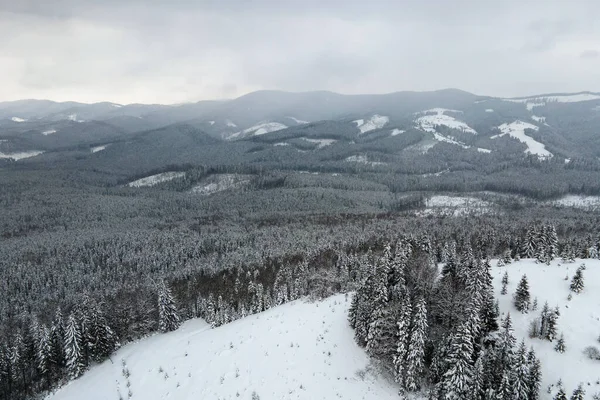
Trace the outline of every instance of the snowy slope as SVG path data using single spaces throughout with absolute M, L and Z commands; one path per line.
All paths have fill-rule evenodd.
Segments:
M 526 135 L 524 130 L 529 129 L 537 131 L 539 128 L 532 124 L 518 120 L 517 120 L 509 124 L 505 123 L 498 127 L 503 134 L 492 136 L 491 139 L 508 135 L 522 142 L 527 146 L 526 153 L 537 155 L 539 158 L 552 157 L 552 153 L 545 149 L 545 145 Z
M 93 154 L 94 153 L 105 150 L 108 146 L 109 145 L 102 145 L 100 146 L 96 146 L 91 148 L 90 150 Z
M 129 187 L 144 187 L 157 185 L 157 184 L 168 181 L 185 176 L 185 172 L 166 172 L 146 177 L 133 181 L 128 184 Z
M 56 130 L 52 129 L 51 130 L 47 130 L 42 132 L 41 134 L 45 136 L 53 134 L 57 132 Z
M 251 400 L 253 391 L 263 400 L 309 399 L 386 400 L 399 398 L 394 384 L 387 382 L 370 372 L 368 357 L 354 342 L 353 333 L 347 322 L 347 311 L 350 300 L 343 295 L 338 295 L 317 303 L 292 302 L 211 330 L 202 320 L 187 321 L 178 331 L 153 336 L 120 349 L 110 360 L 93 368 L 83 376 L 47 398 L 47 400 L 99 400 L 128 398 L 127 380 L 122 373 L 122 359 L 130 373 L 129 382 L 133 400 L 243 399 Z
M 28 120 L 21 118 L 17 117 L 13 117 L 10 119 L 14 122 L 19 122 L 17 123 L 25 122 Z
M 229 136 L 228 139 L 241 138 L 241 137 L 254 136 L 262 135 L 270 132 L 274 132 L 280 130 L 286 129 L 287 127 L 286 125 L 276 122 L 266 122 L 253 126 L 242 131 L 237 132 Z
M 468 133 L 477 134 L 475 130 L 463 122 L 458 120 L 451 116 L 444 114 L 447 112 L 452 112 L 456 113 L 460 111 L 441 108 L 433 108 L 435 109 L 426 110 L 418 114 L 425 114 L 416 119 L 415 122 L 417 129 L 432 133 L 436 132 L 435 126 L 441 125 Z
M 12 153 L 4 153 L 0 152 L 0 159 L 12 159 L 16 161 L 27 158 L 33 157 L 39 155 L 43 153 L 43 151 L 33 150 L 29 150 L 31 151 L 16 152 Z
M 538 264 L 531 260 L 523 260 L 499 268 L 493 267 L 492 272 L 496 298 L 499 299 L 501 314 L 510 312 L 517 340 L 524 339 L 528 347 L 532 345 L 542 363 L 542 386 L 540 392 L 540 400 L 551 400 L 556 392 L 555 387 L 550 395 L 546 392 L 548 385 L 555 384 L 561 378 L 564 387 L 569 396 L 579 383 L 583 383 L 586 391 L 586 399 L 592 399 L 592 394 L 600 392 L 600 361 L 592 361 L 584 356 L 583 349 L 588 346 L 600 347 L 597 339 L 600 334 L 600 260 L 587 259 L 563 264 L 556 260 L 549 266 Z M 530 322 L 540 315 L 541 310 L 546 300 L 551 308 L 558 306 L 560 311 L 557 325 L 559 334 L 564 333 L 567 351 L 562 354 L 554 350 L 555 343 L 535 338 L 529 338 L 528 331 Z M 523 274 L 527 274 L 532 302 L 537 296 L 538 302 L 538 310 L 523 314 L 516 310 L 512 302 L 512 297 Z M 583 273 L 585 286 L 581 294 L 572 293 L 572 300 L 568 301 L 570 281 L 576 270 L 584 262 L 587 268 Z M 507 295 L 500 295 L 502 274 L 508 272 L 509 282 Z M 563 280 L 568 275 L 569 280 Z
M 251 175 L 225 174 L 217 174 L 209 177 L 202 183 L 192 188 L 191 192 L 195 194 L 208 195 L 219 192 L 244 186 L 250 183 Z
M 362 134 L 376 129 L 380 129 L 384 127 L 389 121 L 389 117 L 376 114 L 367 120 L 361 119 L 353 121 L 357 126 Z
M 535 107 L 540 106 L 544 106 L 548 103 L 569 103 L 596 100 L 600 99 L 600 95 L 589 93 L 582 93 L 578 94 L 556 95 L 546 96 L 542 96 L 525 98 L 515 99 L 502 99 L 502 100 L 511 102 L 524 103 L 526 104 L 528 110 L 532 110 Z
M 396 128 L 391 131 L 390 136 L 395 136 L 399 135 L 406 132 L 404 131 L 406 130 L 401 130 L 397 128 Z
M 318 149 L 331 145 L 336 142 L 338 141 L 334 139 L 314 139 L 304 138 L 304 140 L 309 142 L 318 144 Z

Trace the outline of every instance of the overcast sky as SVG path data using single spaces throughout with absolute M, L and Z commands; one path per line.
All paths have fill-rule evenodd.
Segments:
M 404 90 L 432 90 L 453 87 L 484 95 L 515 96 L 552 92 L 600 90 L 600 1 L 596 0 L 388 0 L 169 0 L 0 0 L 0 101 L 27 98 L 47 98 L 56 100 L 168 103 L 235 97 L 259 89 L 276 89 L 292 91 L 329 90 L 344 93 L 383 93 Z

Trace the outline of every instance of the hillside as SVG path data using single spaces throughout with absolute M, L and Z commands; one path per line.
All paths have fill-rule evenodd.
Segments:
M 531 260 L 523 260 L 499 268 L 493 267 L 492 272 L 496 298 L 499 302 L 502 319 L 509 311 L 518 341 L 525 340 L 528 347 L 533 347 L 542 363 L 542 385 L 540 391 L 540 399 L 552 399 L 556 393 L 558 380 L 562 380 L 563 386 L 568 396 L 581 383 L 586 391 L 585 399 L 592 399 L 593 394 L 600 393 L 600 360 L 591 360 L 584 355 L 584 349 L 589 346 L 600 348 L 599 338 L 600 332 L 600 260 L 585 259 L 570 263 L 562 263 L 555 259 L 550 265 L 538 264 Z M 564 334 L 566 349 L 564 353 L 555 352 L 556 338 L 553 342 L 529 337 L 530 324 L 535 318 L 539 318 L 543 306 L 546 301 L 551 309 L 559 308 L 560 314 L 557 325 L 558 335 Z M 538 308 L 524 314 L 517 311 L 513 304 L 513 295 L 520 280 L 523 275 L 527 275 L 532 302 L 537 299 Z M 585 287 L 581 293 L 577 294 L 570 291 L 569 286 L 576 269 L 583 264 L 587 267 L 583 272 Z M 502 277 L 506 271 L 509 275 L 508 294 L 500 295 Z M 552 385 L 550 395 L 546 390 Z M 568 300 L 570 293 L 572 298 Z
M 76 400 L 137 399 L 148 400 L 169 398 L 175 400 L 202 399 L 251 399 L 254 392 L 263 400 L 302 399 L 397 399 L 397 388 L 369 370 L 369 361 L 364 351 L 355 344 L 352 331 L 347 324 L 347 311 L 350 301 L 345 295 L 337 295 L 320 302 L 311 303 L 295 301 L 214 329 L 199 319 L 188 321 L 175 332 L 156 335 L 125 346 L 114 354 L 111 359 L 93 368 L 83 376 L 49 396 L 46 400 Z M 123 369 L 129 370 L 129 378 L 124 377 Z

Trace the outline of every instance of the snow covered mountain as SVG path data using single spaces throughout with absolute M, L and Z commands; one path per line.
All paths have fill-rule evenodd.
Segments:
M 295 301 L 214 329 L 199 319 L 188 321 L 175 332 L 156 335 L 125 346 L 118 351 L 107 361 L 93 368 L 81 377 L 46 398 L 46 400 L 89 400 L 126 399 L 155 400 L 168 398 L 174 400 L 203 399 L 249 399 L 271 400 L 294 399 L 398 399 L 397 387 L 379 376 L 373 371 L 364 350 L 354 343 L 353 333 L 347 323 L 347 311 L 351 300 L 345 295 L 337 295 L 320 302 L 311 303 Z

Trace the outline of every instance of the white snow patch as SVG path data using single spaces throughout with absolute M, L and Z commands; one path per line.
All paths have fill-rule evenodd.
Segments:
M 567 164 L 571 162 L 571 159 L 570 158 L 566 158 L 564 161 L 566 165 Z
M 290 144 L 286 142 L 277 142 L 279 143 L 275 143 L 274 146 L 289 146 Z
M 397 128 L 396 128 L 391 131 L 390 136 L 395 136 L 399 135 L 406 132 L 404 131 L 406 130 L 401 130 Z
M 384 127 L 389 121 L 389 117 L 376 114 L 371 117 L 371 118 L 367 120 L 361 119 L 353 121 L 353 122 L 357 123 L 357 126 L 362 134 L 376 129 L 380 129 Z
M 120 108 L 123 106 L 119 104 L 113 104 L 115 103 L 111 104 L 113 108 L 114 107 L 116 108 Z
M 585 399 L 591 399 L 593 394 L 599 391 L 595 383 L 600 375 L 599 361 L 593 361 L 584 356 L 583 351 L 587 346 L 599 347 L 597 339 L 600 328 L 600 260 L 587 259 L 561 265 L 556 259 L 548 266 L 528 259 L 512 263 L 504 267 L 495 268 L 496 260 L 492 261 L 492 272 L 495 296 L 498 300 L 502 317 L 510 312 L 515 334 L 518 341 L 524 340 L 528 348 L 533 347 L 542 364 L 542 383 L 539 396 L 543 400 L 551 400 L 556 393 L 556 384 L 560 378 L 566 392 L 570 395 L 580 382 L 586 391 Z M 530 324 L 535 318 L 539 318 L 541 310 L 546 301 L 552 309 L 558 305 L 560 312 L 557 323 L 558 334 L 564 333 L 566 351 L 562 354 L 554 351 L 555 342 L 528 337 Z M 537 297 L 538 309 L 524 314 L 517 311 L 513 304 L 513 295 L 523 274 L 528 278 L 531 301 Z M 570 281 L 576 270 L 584 262 L 587 268 L 583 272 L 585 287 L 580 294 L 573 293 L 569 289 Z M 508 295 L 501 295 L 501 279 L 506 271 L 509 277 Z M 551 394 L 546 393 L 546 388 L 551 384 L 555 384 Z M 566 298 L 572 293 L 571 301 Z
M 357 127 L 361 127 L 364 123 L 364 119 L 360 119 L 352 121 L 357 124 Z
M 68 120 L 81 123 L 82 122 L 84 122 L 84 120 L 81 120 L 77 118 L 77 114 L 72 114 L 67 117 L 68 119 Z
M 105 150 L 108 146 L 109 145 L 100 145 L 102 146 L 97 146 L 93 147 L 90 149 L 91 153 L 94 153 Z
M 209 121 L 210 126 L 211 125 L 214 125 L 215 123 L 215 121 Z
M 1 141 L 0 139 L 0 143 L 8 142 L 8 140 L 4 139 L 2 139 Z
M 488 213 L 493 208 L 491 203 L 488 202 L 475 197 L 465 196 L 435 195 L 425 201 L 427 209 L 415 212 L 417 215 L 422 216 L 433 215 L 431 214 L 440 215 L 457 216 L 469 214 L 481 214 Z
M 56 130 L 52 129 L 51 130 L 47 130 L 40 133 L 45 136 L 53 134 L 57 132 Z
M 491 150 L 483 148 L 477 148 L 477 151 L 483 153 L 487 153 L 487 154 L 491 153 Z
M 546 119 L 545 117 L 535 116 L 537 115 L 532 115 L 531 118 L 535 121 L 541 123 L 545 123 L 545 119 Z
M 303 138 L 304 140 L 309 142 L 318 144 L 318 149 L 328 146 L 336 142 L 337 142 L 337 140 L 331 139 L 315 139 Z
M 305 124 L 309 123 L 309 121 L 301 120 L 294 117 L 288 116 L 289 117 L 285 117 L 290 119 L 292 120 L 298 124 Z
M 485 112 L 489 113 L 493 113 L 495 111 L 492 109 L 486 109 Z
M 533 110 L 534 107 L 544 106 L 548 103 L 569 103 L 596 100 L 600 99 L 600 95 L 586 93 L 580 94 L 557 95 L 551 96 L 541 96 L 525 98 L 515 99 L 501 99 L 505 101 L 520 103 L 524 103 L 529 111 Z
M 426 110 L 417 114 L 425 114 L 415 120 L 417 129 L 427 132 L 433 133 L 437 131 L 436 126 L 445 126 L 454 129 L 473 134 L 478 134 L 475 130 L 463 122 L 458 120 L 451 116 L 445 114 L 445 112 L 460 112 L 460 111 L 441 108 L 433 108 L 435 109 Z
M 186 172 L 164 172 L 166 173 L 161 173 L 136 180 L 128 184 L 129 187 L 150 187 L 158 184 L 164 182 L 172 180 L 176 178 L 184 177 Z
M 229 139 L 231 139 L 239 137 L 256 136 L 285 129 L 288 127 L 283 124 L 276 122 L 265 122 L 267 123 L 262 123 L 251 127 L 239 132 L 237 132 L 229 136 Z
M 230 127 L 237 127 L 237 125 L 231 121 L 229 120 L 227 120 L 226 123 L 227 126 Z
M 600 207 L 600 196 L 570 195 L 566 195 L 560 199 L 548 202 L 552 205 L 562 207 L 568 207 L 584 209 L 594 209 Z
M 192 188 L 191 193 L 202 195 L 208 195 L 226 190 L 238 188 L 247 185 L 250 181 L 250 175 L 226 174 L 217 174 L 210 177 L 203 183 Z
M 32 150 L 28 151 L 7 153 L 0 152 L 0 159 L 12 159 L 16 161 L 27 158 L 33 157 L 41 154 L 45 152 L 42 151 Z
M 367 399 L 398 400 L 398 388 L 394 383 L 378 376 L 364 350 L 355 343 L 354 334 L 347 321 L 347 314 L 350 301 L 345 295 L 337 295 L 320 302 L 308 303 L 297 301 L 273 308 L 213 329 L 200 319 L 187 321 L 175 332 L 158 334 L 123 347 L 107 361 L 93 368 L 78 379 L 48 396 L 45 400 L 102 400 L 126 397 L 130 389 L 134 399 L 153 400 L 166 399 L 177 400 L 200 399 L 251 399 L 253 391 L 262 400 L 311 399 Z M 122 372 L 123 359 L 130 374 L 130 388 Z
M 13 117 L 10 119 L 14 122 L 20 123 L 25 122 L 28 120 L 21 118 L 17 117 Z
M 463 149 L 467 149 L 471 147 L 453 139 L 451 139 L 440 134 L 436 132 L 433 132 L 434 139 L 440 142 L 443 142 L 452 144 L 457 145 L 463 148 Z
M 381 165 L 385 165 L 388 163 L 381 162 L 377 162 L 369 161 L 366 155 L 354 155 L 346 158 L 345 161 L 349 162 L 353 162 L 365 164 L 373 166 Z
M 502 133 L 502 134 L 492 136 L 491 139 L 508 135 L 522 142 L 527 146 L 526 153 L 537 155 L 540 158 L 548 158 L 554 155 L 545 149 L 545 145 L 526 135 L 525 132 L 526 129 L 537 130 L 540 128 L 532 124 L 518 120 L 514 122 L 509 124 L 505 123 L 498 127 Z

